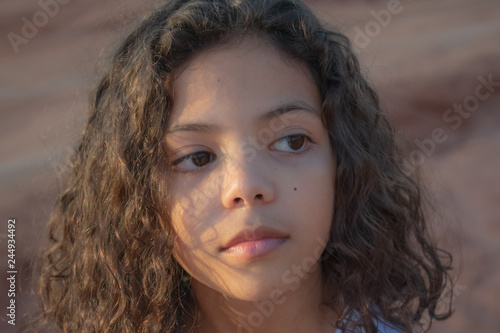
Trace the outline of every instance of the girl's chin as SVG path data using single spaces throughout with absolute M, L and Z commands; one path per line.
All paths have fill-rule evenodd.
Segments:
M 268 280 L 259 279 L 258 281 L 254 280 L 246 280 L 239 283 L 236 280 L 233 285 L 229 284 L 221 288 L 213 289 L 217 292 L 222 295 L 227 299 L 230 300 L 246 302 L 256 302 L 278 298 L 280 299 L 288 292 L 294 290 L 292 286 L 281 283 L 272 283 Z

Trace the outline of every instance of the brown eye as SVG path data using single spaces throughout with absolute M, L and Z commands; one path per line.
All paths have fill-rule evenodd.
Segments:
M 216 158 L 214 154 L 204 151 L 199 151 L 201 152 L 196 152 L 185 156 L 173 162 L 172 164 L 178 171 L 183 172 L 195 171 L 197 169 L 204 166 L 212 161 Z
M 299 135 L 296 135 L 288 137 L 288 146 L 294 150 L 299 150 L 304 144 L 304 136 Z
M 272 145 L 275 150 L 297 154 L 298 154 L 308 149 L 303 149 L 306 145 L 306 141 L 313 142 L 308 136 L 301 134 L 297 134 L 293 135 L 287 136 L 277 141 Z
M 200 167 L 210 162 L 210 154 L 206 152 L 199 152 L 192 155 L 192 161 L 196 166 Z

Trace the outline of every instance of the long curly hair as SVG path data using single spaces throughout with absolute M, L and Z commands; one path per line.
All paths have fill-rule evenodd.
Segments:
M 305 5 L 296 0 L 172 0 L 160 5 L 127 37 L 114 56 L 111 66 L 96 89 L 87 126 L 74 158 L 65 189 L 59 197 L 48 224 L 49 244 L 42 257 L 38 288 L 43 326 L 50 324 L 60 332 L 177 332 L 181 314 L 192 310 L 187 305 L 191 294 L 185 272 L 173 256 L 173 236 L 170 231 L 169 212 L 163 208 L 168 194 L 168 168 L 163 142 L 172 107 L 172 95 L 168 85 L 177 69 L 202 51 L 247 35 L 264 39 L 285 54 L 307 64 L 318 86 L 323 102 L 322 119 L 337 159 L 335 207 L 330 238 L 321 263 L 325 281 L 325 302 L 339 313 L 338 327 L 346 331 L 352 326 L 361 326 L 368 332 L 376 332 L 376 323 L 383 321 L 407 333 L 415 330 L 424 317 L 442 319 L 451 315 L 451 303 L 442 314 L 437 311 L 440 298 L 450 282 L 451 256 L 431 242 L 419 183 L 405 173 L 402 155 L 395 143 L 394 131 L 379 106 L 377 95 L 360 73 L 359 64 L 348 39 L 343 34 L 324 27 Z

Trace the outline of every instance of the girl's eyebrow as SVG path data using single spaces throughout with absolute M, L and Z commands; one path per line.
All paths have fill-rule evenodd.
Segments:
M 306 103 L 302 101 L 295 101 L 290 103 L 276 107 L 262 115 L 257 118 L 259 123 L 267 122 L 279 117 L 281 115 L 294 111 L 305 111 L 315 116 L 319 117 L 319 111 L 314 109 L 313 107 Z
M 295 111 L 306 111 L 307 114 L 310 114 L 316 117 L 320 117 L 319 111 L 310 106 L 306 103 L 302 101 L 295 101 L 290 103 L 278 106 L 267 112 L 263 114 L 258 117 L 257 122 L 260 123 L 268 122 L 279 117 L 281 115 Z M 197 123 L 188 123 L 186 124 L 180 124 L 176 125 L 171 129 L 167 131 L 167 134 L 172 134 L 176 132 L 189 132 L 206 133 L 221 132 L 221 127 L 215 124 Z

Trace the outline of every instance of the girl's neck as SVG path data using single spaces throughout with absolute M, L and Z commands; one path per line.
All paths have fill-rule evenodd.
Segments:
M 330 333 L 335 332 L 335 324 L 337 316 L 332 309 L 321 305 L 323 300 L 322 294 L 323 286 L 321 274 L 322 270 L 318 269 L 310 274 L 308 278 L 300 280 L 300 285 L 296 290 L 290 291 L 273 300 L 269 299 L 253 302 L 230 299 L 196 281 L 191 282 L 195 296 L 197 313 L 194 323 L 185 323 L 184 327 L 193 327 L 193 333 L 255 333 L 286 332 L 297 333 L 301 332 L 322 333 Z

